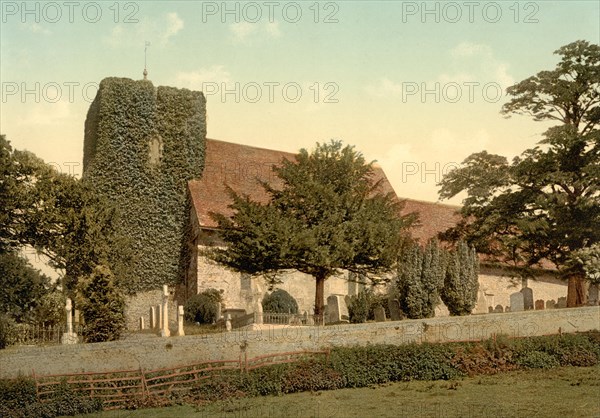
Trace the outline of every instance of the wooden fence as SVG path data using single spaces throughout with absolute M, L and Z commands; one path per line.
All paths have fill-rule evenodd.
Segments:
M 190 365 L 145 371 L 141 368 L 136 370 L 122 370 L 107 372 L 99 372 L 38 376 L 33 370 L 33 376 L 36 386 L 37 397 L 42 402 L 49 402 L 55 393 L 66 387 L 79 395 L 90 398 L 102 399 L 104 409 L 114 409 L 123 408 L 133 400 L 153 396 L 165 397 L 174 392 L 187 390 L 225 370 L 236 370 L 242 373 L 258 368 L 277 364 L 292 363 L 308 356 L 325 355 L 329 359 L 329 350 L 321 351 L 298 351 L 263 355 L 249 359 L 244 351 L 237 360 L 223 360 L 207 361 Z

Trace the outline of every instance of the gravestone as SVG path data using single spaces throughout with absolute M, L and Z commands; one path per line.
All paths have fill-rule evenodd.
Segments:
M 533 310 L 534 308 L 533 290 L 529 287 L 525 287 L 520 290 L 520 291 L 523 295 L 523 302 L 524 310 Z
M 163 285 L 163 292 L 162 299 L 163 297 L 162 312 L 162 318 L 161 331 L 160 333 L 161 337 L 170 337 L 170 332 L 168 318 L 168 302 L 169 294 L 167 285 Z
M 599 304 L 599 285 L 597 284 L 591 284 L 589 288 L 588 295 L 588 305 L 595 306 Z
M 157 322 L 156 327 L 159 331 L 161 329 L 163 321 L 162 316 L 162 305 L 160 304 L 156 306 L 157 318 Z
M 547 300 L 546 303 L 546 309 L 555 309 L 556 307 L 556 302 L 553 300 Z
M 328 323 L 332 323 L 349 322 L 349 315 L 347 307 L 343 295 L 331 295 L 327 298 L 326 321 Z
M 478 294 L 478 298 L 475 307 L 474 314 L 483 314 L 487 313 L 487 309 L 488 303 L 487 298 L 484 291 L 479 289 Z
M 232 330 L 231 317 L 230 313 L 226 314 L 226 319 L 225 323 L 226 329 L 229 333 Z
M 488 313 L 494 313 L 494 308 L 492 306 L 488 306 Z
M 139 320 L 139 324 L 140 330 L 144 330 L 145 328 L 145 321 L 143 316 L 141 316 Z
M 535 310 L 544 310 L 545 305 L 543 300 L 540 299 L 535 301 Z
M 179 304 L 178 309 L 178 328 L 177 335 L 179 336 L 183 336 L 185 335 L 184 328 L 184 306 Z
M 513 312 L 519 312 L 524 310 L 524 297 L 523 293 L 519 292 L 515 292 L 510 295 L 510 311 Z
M 390 317 L 392 321 L 397 321 L 402 319 L 402 313 L 400 307 L 399 301 L 396 299 L 392 297 L 388 298 L 388 304 L 390 313 Z
M 218 321 L 221 319 L 222 315 L 222 306 L 220 302 L 216 302 L 216 321 Z
M 505 314 L 507 312 L 510 312 L 510 306 L 506 306 L 504 310 Z
M 157 326 L 156 316 L 156 312 L 155 307 L 150 307 L 149 318 L 149 323 L 150 329 L 155 329 Z
M 558 308 L 566 308 L 567 306 L 567 298 L 565 297 L 559 297 L 556 306 Z
M 384 322 L 386 321 L 386 317 L 385 310 L 382 306 L 378 306 L 374 309 L 374 313 L 375 321 L 378 322 Z
M 494 312 L 495 313 L 503 313 L 504 311 L 503 306 L 499 304 L 495 307 Z

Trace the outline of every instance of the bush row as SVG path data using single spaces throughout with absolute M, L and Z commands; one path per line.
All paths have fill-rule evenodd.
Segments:
M 169 405 L 183 402 L 196 404 L 232 398 L 283 394 L 304 391 L 315 391 L 354 387 L 364 387 L 396 381 L 423 380 L 447 380 L 469 375 L 489 374 L 518 369 L 543 369 L 561 366 L 594 366 L 600 363 L 600 331 L 586 333 L 512 339 L 501 337 L 480 342 L 435 344 L 431 343 L 399 345 L 374 345 L 333 348 L 328 359 L 320 358 L 308 358 L 296 363 L 267 366 L 244 373 L 237 371 L 225 371 L 179 395 L 168 399 L 153 398 L 130 404 L 131 408 Z M 0 405 L 11 411 L 28 411 L 29 405 L 36 405 L 35 387 L 32 381 L 27 379 L 19 379 L 12 381 L 0 381 Z M 63 394 L 69 390 L 65 388 L 50 404 L 50 411 L 61 411 L 62 416 L 77 408 L 81 411 L 98 406 L 80 399 L 77 403 Z M 0 406 L 0 417 L 4 412 Z

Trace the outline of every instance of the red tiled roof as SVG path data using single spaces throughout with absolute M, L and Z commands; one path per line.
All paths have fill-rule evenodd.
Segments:
M 267 202 L 269 197 L 256 179 L 268 182 L 276 188 L 281 185 L 281 181 L 273 174 L 272 166 L 280 164 L 284 158 L 294 162 L 295 154 L 216 140 L 206 139 L 205 169 L 201 179 L 189 181 L 189 188 L 200 228 L 214 228 L 218 225 L 208 214 L 212 212 L 230 215 L 232 210 L 227 206 L 232 202 L 226 190 L 226 184 L 238 193 L 249 195 L 254 201 Z M 427 202 L 398 198 L 406 203 L 401 213 L 405 214 L 418 212 L 420 224 L 413 229 L 413 236 L 423 242 L 454 225 L 461 217 L 456 213 L 460 207 Z M 395 192 L 381 167 L 374 165 L 375 179 L 381 179 L 381 189 L 383 193 Z

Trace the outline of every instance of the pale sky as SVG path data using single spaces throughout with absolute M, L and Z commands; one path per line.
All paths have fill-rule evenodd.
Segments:
M 499 111 L 507 99 L 502 89 L 540 71 L 554 68 L 558 58 L 552 53 L 559 47 L 580 39 L 600 44 L 600 1 L 414 2 L 390 1 L 285 2 L 113 1 L 36 2 L 2 1 L 0 72 L 2 86 L 0 129 L 17 149 L 27 149 L 66 172 L 81 173 L 84 120 L 101 79 L 112 76 L 142 79 L 146 40 L 149 78 L 155 84 L 205 91 L 207 99 L 208 138 L 294 152 L 334 138 L 345 141 L 382 166 L 399 196 L 430 201 L 438 200 L 436 184 L 446 170 L 459 164 L 471 153 L 485 150 L 511 157 L 534 145 L 548 126 L 518 115 L 506 120 Z

